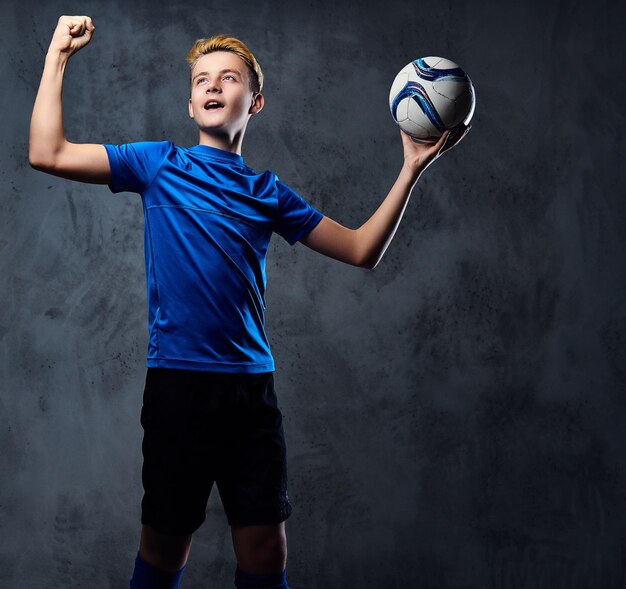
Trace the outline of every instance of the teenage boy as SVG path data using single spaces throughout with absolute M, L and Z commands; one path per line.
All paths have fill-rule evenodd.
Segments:
M 144 487 L 141 536 L 131 588 L 178 587 L 190 550 L 192 535 L 204 521 L 206 505 L 213 482 L 217 485 L 231 529 L 236 562 L 235 583 L 239 589 L 257 587 L 287 588 L 285 522 L 291 511 L 287 493 L 286 458 L 282 422 L 273 387 L 274 364 L 264 328 L 265 255 L 271 234 L 276 231 L 291 244 L 299 241 L 317 252 L 356 266 L 374 269 L 394 236 L 416 181 L 430 163 L 461 140 L 469 127 L 445 133 L 436 144 L 417 144 L 401 131 L 405 159 L 396 182 L 376 212 L 357 230 L 348 229 L 320 213 L 269 171 L 258 174 L 244 164 L 241 149 L 248 122 L 264 108 L 263 75 L 256 58 L 240 40 L 224 35 L 198 40 L 188 54 L 191 88 L 188 112 L 199 128 L 199 145 L 183 149 L 168 141 L 122 144 L 74 144 L 65 139 L 62 120 L 62 78 L 69 58 L 91 41 L 95 28 L 88 16 L 60 16 L 49 48 L 31 119 L 29 157 L 31 167 L 72 180 L 109 185 L 111 192 L 129 191 L 141 193 L 145 218 L 145 248 L 149 314 L 148 368 L 141 419 L 144 430 L 142 480 Z

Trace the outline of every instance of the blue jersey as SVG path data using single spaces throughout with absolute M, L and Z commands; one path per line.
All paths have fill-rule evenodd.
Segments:
M 244 164 L 242 156 L 205 145 L 181 148 L 168 141 L 156 142 L 138 142 L 119 145 L 105 144 L 111 167 L 111 182 L 108 186 L 112 192 L 131 191 L 142 195 L 145 224 L 144 243 L 147 286 L 149 327 L 148 366 L 210 371 L 255 373 L 273 371 L 274 364 L 264 327 L 266 274 L 265 257 L 272 232 L 276 232 L 292 245 L 314 228 L 322 218 L 321 214 L 269 171 L 257 173 Z

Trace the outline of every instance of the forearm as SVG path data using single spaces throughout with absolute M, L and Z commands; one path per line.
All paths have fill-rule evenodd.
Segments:
M 453 134 L 446 130 L 435 144 L 416 144 L 406 133 L 401 132 L 404 149 L 404 163 L 399 175 L 387 196 L 375 212 L 362 226 L 355 230 L 349 229 L 327 217 L 323 218 L 311 232 L 299 241 L 316 251 L 345 263 L 367 268 L 374 268 L 379 262 L 393 238 L 407 205 L 412 190 L 424 170 L 442 153 L 460 141 L 470 128 L 464 127 Z
M 380 260 L 393 237 L 402 217 L 410 196 L 411 191 L 423 169 L 409 166 L 405 164 L 387 196 L 372 216 L 358 229 L 350 229 L 326 217 L 307 235 L 300 240 L 305 245 L 318 252 L 348 264 L 366 268 L 374 268 Z
M 360 261 L 359 265 L 371 268 L 375 267 L 391 242 L 399 225 L 409 200 L 411 192 L 421 172 L 404 165 L 401 170 L 399 176 L 386 197 L 372 216 L 360 227 L 355 232 L 355 246 L 358 252 L 357 257 Z
M 54 157 L 65 141 L 62 111 L 62 90 L 63 78 L 69 57 L 66 53 L 50 49 L 46 55 L 44 69 L 32 113 L 29 136 L 29 163 L 44 165 L 53 161 Z

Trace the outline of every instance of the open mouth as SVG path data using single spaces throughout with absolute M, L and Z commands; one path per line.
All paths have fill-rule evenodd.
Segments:
M 204 109 L 207 110 L 217 110 L 223 108 L 222 104 L 216 101 L 209 101 L 204 105 Z

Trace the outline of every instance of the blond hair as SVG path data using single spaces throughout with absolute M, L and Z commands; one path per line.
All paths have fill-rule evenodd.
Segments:
M 260 66 L 253 54 L 243 42 L 236 38 L 225 34 L 221 34 L 205 39 L 198 39 L 194 44 L 187 54 L 186 60 L 190 67 L 190 79 L 193 72 L 193 69 L 200 58 L 204 55 L 218 51 L 228 51 L 236 54 L 246 63 L 250 72 L 250 90 L 255 94 L 260 93 L 263 86 L 263 74 Z

